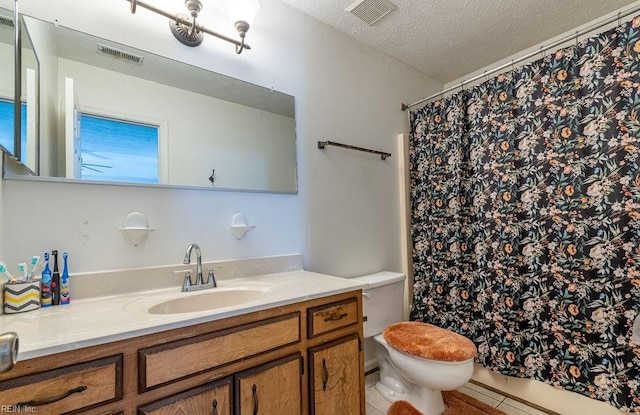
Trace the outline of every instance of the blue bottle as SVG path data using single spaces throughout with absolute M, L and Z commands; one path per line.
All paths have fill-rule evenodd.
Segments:
M 63 270 L 60 281 L 60 305 L 65 305 L 70 303 L 70 290 L 69 283 L 68 264 L 67 260 L 68 256 L 68 252 L 63 252 Z
M 52 273 L 49 267 L 49 253 L 45 251 L 44 255 L 45 263 L 45 267 L 41 275 L 41 307 L 50 307 L 52 304 Z

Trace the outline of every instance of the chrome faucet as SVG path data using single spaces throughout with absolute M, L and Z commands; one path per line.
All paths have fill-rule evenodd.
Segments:
M 183 264 L 190 264 L 191 258 L 191 253 L 194 247 L 196 251 L 197 270 L 196 268 L 196 281 L 195 285 L 198 286 L 203 285 L 202 262 L 201 250 L 198 244 L 192 243 L 187 248 L 184 259 Z
M 183 292 L 195 291 L 217 287 L 217 285 L 212 268 L 208 270 L 208 275 L 206 283 L 203 280 L 202 263 L 202 259 L 200 247 L 197 244 L 193 243 L 187 247 L 183 263 L 187 265 L 191 263 L 191 252 L 195 247 L 197 264 L 196 275 L 196 282 L 192 286 L 190 272 L 187 270 L 182 288 Z M 184 271 L 175 271 L 178 272 L 186 272 Z

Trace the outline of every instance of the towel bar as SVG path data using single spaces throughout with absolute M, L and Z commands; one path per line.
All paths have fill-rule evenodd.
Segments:
M 331 141 L 318 141 L 318 149 L 324 149 L 326 145 L 330 145 L 349 149 L 366 152 L 375 154 L 380 155 L 382 160 L 385 160 L 386 158 L 391 156 L 391 153 L 388 153 L 355 146 L 335 142 Z

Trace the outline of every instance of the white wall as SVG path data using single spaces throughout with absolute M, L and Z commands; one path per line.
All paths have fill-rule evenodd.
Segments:
M 4 63 L 9 61 L 9 65 L 4 64 L 0 66 L 0 97 L 7 99 L 13 100 L 14 96 L 13 92 L 14 88 L 14 70 L 12 65 L 14 57 L 14 51 L 13 46 L 0 42 L 0 61 Z
M 328 139 L 393 152 L 396 134 L 407 131 L 406 113 L 399 110 L 400 102 L 411 102 L 441 86 L 412 69 L 341 34 L 276 0 L 263 0 L 258 18 L 247 38 L 253 49 L 236 56 L 231 45 L 208 36 L 197 50 L 179 44 L 168 31 L 166 19 L 140 8 L 131 16 L 127 2 L 95 2 L 22 0 L 20 6 L 23 13 L 125 43 L 296 96 L 299 195 L 188 190 L 14 181 L 6 180 L 2 188 L 3 226 L 2 243 L 3 259 L 11 265 L 41 251 L 55 249 L 70 251 L 72 272 L 77 272 L 179 263 L 188 242 L 200 243 L 205 261 L 302 252 L 307 269 L 344 276 L 351 276 L 384 269 L 400 270 L 397 154 L 384 162 L 372 155 L 337 148 L 317 149 L 317 141 Z M 130 211 L 143 211 L 156 229 L 142 246 L 135 248 L 125 243 L 117 229 Z M 233 239 L 228 228 L 234 212 L 243 212 L 257 228 L 240 241 Z M 0 0 L 0 7 L 11 8 L 13 1 Z M 230 25 L 216 29 L 232 34 L 234 30 Z
M 308 168 L 306 186 L 308 201 L 306 205 L 310 236 L 307 240 L 310 267 L 331 274 L 354 276 L 381 270 L 401 271 L 399 192 L 397 176 L 399 156 L 396 151 L 397 134 L 408 131 L 407 114 L 400 111 L 400 102 L 412 102 L 427 91 L 433 91 L 436 85 L 431 83 L 412 91 L 406 81 L 412 78 L 413 72 L 389 59 L 381 61 L 379 55 L 364 47 L 353 49 L 352 45 L 342 40 L 342 35 L 330 31 L 327 37 L 314 36 L 309 39 L 309 51 L 323 51 L 327 49 L 326 42 L 331 42 L 331 59 L 326 59 L 326 52 L 311 53 L 309 59 L 312 81 L 308 85 L 308 96 L 319 98 L 307 100 L 304 114 L 309 133 L 304 163 Z M 321 151 L 314 148 L 317 140 L 331 140 L 392 153 L 391 157 L 384 161 L 377 156 L 331 147 Z M 340 91 L 331 99 L 323 99 L 324 91 Z M 315 35 L 319 28 L 310 25 L 306 30 Z M 357 51 L 360 58 L 354 61 L 353 54 Z
M 3 239 L 4 257 L 12 264 L 18 260 L 27 261 L 30 255 L 54 249 L 68 251 L 73 272 L 130 268 L 181 263 L 188 243 L 197 242 L 201 247 L 205 261 L 281 254 L 298 251 L 301 244 L 300 233 L 293 230 L 302 227 L 295 196 L 233 192 L 157 189 L 145 187 L 100 186 L 84 184 L 27 182 L 8 180 L 3 183 L 4 230 Z M 148 217 L 151 227 L 157 228 L 140 247 L 133 247 L 124 240 L 117 229 L 122 226 L 122 220 L 132 211 L 141 211 Z M 246 214 L 249 221 L 258 227 L 239 242 L 232 237 L 229 227 L 233 214 L 239 211 Z M 280 226 L 285 222 L 292 232 L 282 232 Z

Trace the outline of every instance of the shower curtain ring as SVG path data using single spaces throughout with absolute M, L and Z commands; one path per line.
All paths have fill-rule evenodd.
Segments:
M 621 13 L 619 10 L 617 20 L 617 25 L 620 26 L 621 24 Z

